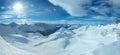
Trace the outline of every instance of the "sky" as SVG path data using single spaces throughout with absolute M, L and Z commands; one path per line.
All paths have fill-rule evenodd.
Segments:
M 106 24 L 112 23 L 116 20 L 119 19 L 120 15 L 120 7 L 119 3 L 120 5 L 120 0 L 0 0 L 0 22 L 8 23 L 9 22 L 27 23 L 34 22 L 38 22 L 55 23 L 60 23 L 64 24 L 69 23 L 74 24 L 78 23 L 83 24 L 83 23 L 92 24 L 99 24 L 103 23 L 101 24 L 108 23 Z

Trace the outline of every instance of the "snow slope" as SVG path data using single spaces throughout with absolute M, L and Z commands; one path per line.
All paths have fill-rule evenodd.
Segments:
M 109 25 L 105 26 L 84 26 L 78 29 L 74 30 L 73 31 L 77 34 L 73 35 L 75 37 L 71 39 L 70 38 L 70 43 L 66 49 L 65 48 L 66 52 L 65 51 L 66 54 L 63 53 L 63 55 L 100 55 L 98 54 L 94 54 L 94 51 L 98 48 L 103 47 L 103 49 L 105 45 L 109 45 L 119 40 L 118 38 L 120 33 L 120 25 Z M 119 50 L 117 48 L 120 48 L 118 47 L 116 47 L 116 50 L 117 51 Z M 109 53 L 113 51 L 108 51 L 110 52 L 106 52 Z M 112 55 L 114 54 L 110 54 L 108 55 Z M 118 55 L 120 54 L 115 54 Z
M 0 55 L 33 55 L 33 54 L 23 50 L 19 49 L 15 47 L 14 47 L 8 43 L 1 37 L 0 38 Z
M 24 38 L 27 40 L 29 40 L 29 44 L 25 44 L 29 46 L 20 45 L 21 47 L 20 49 L 17 45 L 13 45 L 13 46 L 8 43 L 1 38 L 3 37 L 0 37 L 0 45 L 1 49 L 4 49 L 2 50 L 0 50 L 0 55 L 5 55 L 5 51 L 6 52 L 8 52 L 9 51 L 5 50 L 7 46 L 9 46 L 8 50 L 10 49 L 11 52 L 8 55 L 10 54 L 13 55 L 17 55 L 13 52 L 19 51 L 18 55 L 19 53 L 25 53 L 25 55 L 32 53 L 36 54 L 37 55 L 120 55 L 120 28 L 120 24 L 109 24 L 111 25 L 107 25 L 101 26 L 103 25 L 94 26 L 86 25 L 81 27 L 77 25 L 74 26 L 76 27 L 71 26 L 71 28 L 63 28 L 63 27 L 58 30 L 54 33 L 48 36 L 42 36 L 41 34 L 35 33 L 29 33 L 25 35 L 29 37 L 21 36 L 23 34 L 15 35 L 13 36 Z M 23 54 L 19 54 L 21 55 Z M 19 48 L 16 48 L 17 47 Z M 31 53 L 28 53 L 29 52 Z M 6 55 L 8 54 L 6 53 L 7 54 Z

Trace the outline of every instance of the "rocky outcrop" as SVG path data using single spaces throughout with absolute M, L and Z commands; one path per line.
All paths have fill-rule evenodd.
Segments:
M 116 20 L 115 23 L 118 24 L 120 23 L 120 19 L 118 20 Z

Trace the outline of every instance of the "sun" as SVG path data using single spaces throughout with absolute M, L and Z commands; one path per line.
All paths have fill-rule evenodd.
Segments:
M 19 2 L 17 2 L 13 5 L 13 9 L 14 11 L 19 13 L 23 11 L 24 9 L 23 4 Z
M 25 18 L 26 14 L 25 9 L 25 5 L 21 2 L 15 2 L 12 7 L 12 10 L 14 14 L 17 18 Z

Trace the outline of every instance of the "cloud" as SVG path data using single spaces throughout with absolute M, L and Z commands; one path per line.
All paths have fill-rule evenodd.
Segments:
M 80 16 L 78 17 L 83 16 L 92 15 L 95 16 L 93 15 L 97 13 L 100 15 L 104 15 L 102 16 L 108 15 L 115 16 L 119 16 L 120 13 L 119 8 L 120 10 L 120 6 L 119 3 L 120 5 L 120 0 L 73 0 L 75 1 L 71 0 L 49 0 L 49 2 L 50 2 L 56 6 L 58 6 L 62 7 L 66 12 L 67 10 L 67 14 L 68 13 L 72 16 Z M 94 14 L 90 14 L 89 12 L 93 12 Z M 94 13 L 95 11 L 96 13 Z
M 17 21 L 16 19 L 16 23 L 22 24 L 20 23 L 24 24 L 25 23 L 29 24 L 36 23 L 42 23 L 55 24 L 83 24 L 83 22 L 76 20 L 70 20 L 72 21 L 66 20 L 50 20 L 52 21 L 48 20 L 38 20 L 26 19 L 21 19 Z
M 4 23 L 8 24 L 13 22 L 19 24 L 19 25 L 24 24 L 28 24 L 41 23 L 54 24 L 105 24 L 106 22 L 97 21 L 93 21 L 96 19 L 92 20 L 85 20 L 87 21 L 83 20 L 85 21 L 79 20 L 41 20 L 27 19 L 0 19 L 1 20 L 0 23 Z
M 120 5 L 120 0 L 99 0 L 95 2 L 92 2 L 92 4 L 95 4 L 91 6 L 90 9 L 91 10 L 97 12 L 101 15 L 105 15 L 118 16 L 120 15 L 120 10 L 119 12 L 120 7 L 119 3 Z
M 109 0 L 110 3 L 117 6 L 120 6 L 119 3 L 120 5 L 120 0 Z
M 85 9 L 82 7 L 86 4 L 89 4 L 90 2 L 90 0 L 73 0 L 75 1 L 71 0 L 50 0 L 48 1 L 57 6 L 63 7 L 62 8 L 68 12 L 71 16 L 83 16 L 87 15 L 87 13 Z
M 0 9 L 5 9 L 5 7 L 3 6 L 1 6 Z
M 111 3 L 113 12 L 113 15 L 117 15 L 115 16 L 120 15 L 120 0 L 110 0 L 109 3 Z
M 101 16 L 93 16 L 92 19 L 97 20 L 113 20 L 117 18 L 118 17 L 113 17 Z
M 13 16 L 11 15 L 0 15 L 0 19 L 4 19 L 13 18 Z
M 53 21 L 37 21 L 39 22 L 51 24 L 105 24 L 107 22 L 98 22 L 91 20 L 86 21 L 88 20 L 85 21 L 75 20 L 55 20 Z

